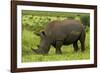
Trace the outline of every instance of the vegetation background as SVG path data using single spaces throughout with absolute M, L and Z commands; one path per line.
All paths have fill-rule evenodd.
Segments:
M 86 59 L 85 60 L 90 58 L 90 15 L 87 13 L 75 13 L 59 12 L 55 12 L 39 11 L 23 10 L 22 11 L 22 62 L 35 62 L 50 61 L 59 61 L 64 60 L 62 61 L 67 60 L 82 60 Z M 45 28 L 46 25 L 50 22 L 56 20 L 63 20 L 66 19 L 73 19 L 81 21 L 85 28 L 86 34 L 86 43 L 85 41 L 86 47 L 85 45 L 86 49 L 84 53 L 80 51 L 79 50 L 76 54 L 74 51 L 72 45 L 64 46 L 61 48 L 63 53 L 61 54 L 63 55 L 59 55 L 55 54 L 55 50 L 54 47 L 51 46 L 51 48 L 48 55 L 39 55 L 34 53 L 31 49 L 32 48 L 37 48 L 38 43 L 39 45 L 40 37 L 36 35 L 38 33 Z M 79 47 L 80 47 L 80 43 L 78 42 Z

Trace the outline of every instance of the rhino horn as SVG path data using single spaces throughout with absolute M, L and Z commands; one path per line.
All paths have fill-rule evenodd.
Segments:
M 48 54 L 42 50 L 38 49 L 35 49 L 31 48 L 33 52 L 35 52 L 37 54 Z
M 35 49 L 31 48 L 33 52 L 37 53 L 38 54 L 39 53 L 37 49 Z

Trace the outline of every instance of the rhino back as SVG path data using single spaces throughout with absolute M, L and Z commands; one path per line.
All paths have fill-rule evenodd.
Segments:
M 45 30 L 45 32 L 49 39 L 51 39 L 55 40 L 53 39 L 57 40 L 61 40 L 68 39 L 66 40 L 71 41 L 72 38 L 72 43 L 75 39 L 76 40 L 83 30 L 83 26 L 79 21 L 73 20 L 65 20 L 61 21 L 59 20 L 55 20 L 57 21 L 53 21 L 49 23 Z

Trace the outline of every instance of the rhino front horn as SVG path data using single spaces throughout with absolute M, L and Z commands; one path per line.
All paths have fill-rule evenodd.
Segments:
M 44 52 L 42 50 L 38 49 L 33 49 L 31 50 L 37 54 L 44 54 Z
M 38 53 L 36 49 L 31 48 L 33 52 Z

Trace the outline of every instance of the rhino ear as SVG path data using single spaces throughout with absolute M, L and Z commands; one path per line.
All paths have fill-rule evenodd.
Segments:
M 40 36 L 44 37 L 45 36 L 46 36 L 45 32 L 43 31 L 41 31 Z

